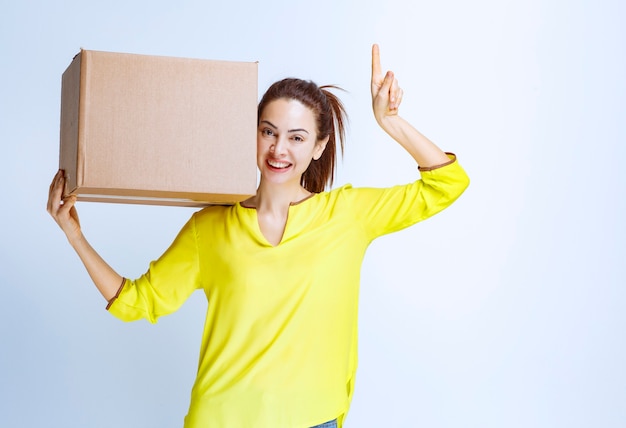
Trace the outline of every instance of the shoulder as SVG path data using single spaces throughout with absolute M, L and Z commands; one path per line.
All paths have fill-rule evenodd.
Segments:
M 316 206 L 331 210 L 336 213 L 339 212 L 345 212 L 354 213 L 371 204 L 371 201 L 377 199 L 380 194 L 388 190 L 384 188 L 360 187 L 355 187 L 349 183 L 331 190 L 321 193 L 315 198 L 317 202 Z
M 352 194 L 356 189 L 352 185 L 348 183 L 336 188 L 326 191 L 321 192 L 314 197 L 313 200 L 317 202 L 311 205 L 323 206 L 334 206 L 338 202 L 344 200 L 346 196 Z
M 356 189 L 351 185 L 353 184 L 347 183 L 349 184 L 345 184 L 340 187 L 331 190 L 327 192 L 324 192 L 320 195 L 326 195 L 327 198 L 330 199 L 336 198 L 346 194 L 347 193 L 354 191 Z
M 236 205 L 210 205 L 196 212 L 192 216 L 192 220 L 198 223 L 202 223 L 209 222 L 213 221 L 217 219 L 223 219 L 226 217 L 236 209 Z

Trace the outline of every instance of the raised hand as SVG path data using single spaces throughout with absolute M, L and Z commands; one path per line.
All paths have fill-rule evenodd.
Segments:
M 123 280 L 122 276 L 116 273 L 89 244 L 82 233 L 78 216 L 75 206 L 76 196 L 62 197 L 65 184 L 64 172 L 60 169 L 55 176 L 50 186 L 47 210 L 61 228 L 66 235 L 70 243 L 82 261 L 94 283 L 103 296 L 109 301 L 115 296 Z
M 383 75 L 381 68 L 379 46 L 375 43 L 372 47 L 372 75 L 371 82 L 372 104 L 375 117 L 378 123 L 382 125 L 382 121 L 389 116 L 396 116 L 402 99 L 403 93 L 402 89 L 398 86 L 398 82 L 393 72 L 389 71 Z
M 76 197 L 74 196 L 63 197 L 63 192 L 65 185 L 65 178 L 62 170 L 59 170 L 54 177 L 49 189 L 49 196 L 47 204 L 47 210 L 66 235 L 70 241 L 81 236 L 81 230 L 78 215 L 75 207 Z
M 379 46 L 375 43 L 372 47 L 372 72 L 371 87 L 373 111 L 377 122 L 385 132 L 406 149 L 421 167 L 431 167 L 447 163 L 449 159 L 447 155 L 403 118 L 398 115 L 398 109 L 402 100 L 403 92 L 399 86 L 393 72 L 389 71 L 383 75 L 380 62 Z

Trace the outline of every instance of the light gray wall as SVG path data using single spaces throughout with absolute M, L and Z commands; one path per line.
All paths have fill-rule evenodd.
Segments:
M 194 377 L 205 305 L 199 292 L 180 310 L 153 326 L 145 322 L 124 324 L 111 317 L 59 229 L 45 211 L 48 186 L 58 164 L 60 75 L 82 46 L 86 49 L 259 62 L 260 92 L 276 79 L 291 75 L 343 86 L 349 93 L 342 95 L 351 116 L 349 140 L 336 185 L 383 186 L 412 180 L 418 175 L 412 160 L 376 127 L 369 108 L 370 44 L 381 44 L 383 67 L 394 69 L 406 93 L 400 112 L 446 150 L 455 152 L 473 180 L 469 189 L 452 208 L 408 230 L 379 239 L 370 247 L 363 269 L 360 323 L 360 364 L 356 392 L 346 427 L 619 427 L 626 421 L 626 375 L 624 263 L 625 175 L 623 171 L 626 109 L 624 3 L 616 1 L 407 1 L 295 2 L 113 1 L 99 3 L 24 1 L 3 5 L 0 17 L 0 140 L 3 152 L 0 176 L 4 188 L 0 234 L 0 425 L 18 427 L 181 427 Z M 191 213 L 191 209 L 81 203 L 78 207 L 85 232 L 99 252 L 123 275 L 137 277 L 162 252 Z

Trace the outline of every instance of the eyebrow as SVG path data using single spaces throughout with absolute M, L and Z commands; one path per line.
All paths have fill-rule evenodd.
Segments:
M 308 134 L 310 133 L 305 129 L 301 128 L 296 128 L 298 129 L 291 129 L 286 132 L 304 132 Z M 274 129 L 278 129 L 278 127 L 273 124 L 269 121 L 265 120 L 262 120 L 261 123 L 264 123 L 274 128 Z

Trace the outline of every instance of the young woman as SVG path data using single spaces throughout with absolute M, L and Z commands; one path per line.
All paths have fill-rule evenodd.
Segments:
M 397 114 L 403 95 L 392 72 L 381 73 L 378 45 L 372 46 L 372 103 L 376 122 L 416 160 L 422 177 L 413 183 L 385 189 L 344 187 L 324 192 L 326 185 L 332 182 L 337 146 L 343 147 L 345 113 L 339 99 L 326 88 L 300 79 L 286 79 L 271 85 L 258 106 L 257 162 L 262 176 L 256 195 L 233 206 L 212 206 L 195 212 L 163 255 L 151 264 L 146 274 L 133 281 L 120 277 L 91 247 L 81 232 L 73 196 L 63 197 L 63 172 L 57 173 L 50 188 L 48 209 L 82 260 L 94 282 L 109 303 L 107 309 L 125 322 L 145 318 L 151 322 L 178 309 L 195 289 L 203 289 L 209 301 L 201 348 L 198 371 L 184 427 L 265 428 L 341 427 L 350 405 L 357 363 L 357 308 L 360 267 L 367 247 L 376 237 L 408 227 L 446 208 L 461 195 L 470 181 L 453 154 L 446 154 Z

